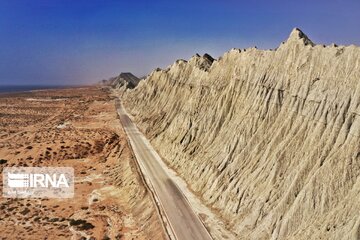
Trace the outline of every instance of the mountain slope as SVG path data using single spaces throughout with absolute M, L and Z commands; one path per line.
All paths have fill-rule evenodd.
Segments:
M 330 46 L 316 45 L 298 29 L 294 29 L 287 40 L 275 50 L 232 49 L 217 60 L 204 56 L 195 55 L 189 61 L 179 60 L 165 70 L 156 69 L 133 90 L 126 92 L 124 96 L 125 105 L 139 125 L 150 138 L 153 144 L 171 167 L 175 169 L 202 198 L 206 203 L 219 211 L 231 229 L 245 239 L 360 239 L 360 110 L 360 48 L 355 46 Z
M 117 77 L 114 80 L 112 84 L 113 87 L 116 88 L 120 88 L 124 86 L 131 89 L 136 87 L 140 81 L 140 79 L 135 76 L 131 73 L 129 72 L 125 72 L 127 73 L 122 73 Z

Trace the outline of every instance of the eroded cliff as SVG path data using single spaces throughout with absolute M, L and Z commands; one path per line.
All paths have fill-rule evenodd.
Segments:
M 299 29 L 294 29 L 287 40 L 275 50 L 241 49 L 232 49 L 216 60 L 207 55 L 203 56 L 196 55 L 188 61 L 179 60 L 165 70 L 156 69 L 133 90 L 127 91 L 123 97 L 124 104 L 166 162 L 178 172 L 209 206 L 219 210 L 223 219 L 228 221 L 230 229 L 238 234 L 240 239 L 360 239 L 360 48 L 355 46 L 326 46 L 313 44 Z

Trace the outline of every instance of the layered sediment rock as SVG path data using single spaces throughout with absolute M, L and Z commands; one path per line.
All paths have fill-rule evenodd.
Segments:
M 125 105 L 138 124 L 149 137 L 165 161 L 179 173 L 207 204 L 218 210 L 223 218 L 229 222 L 231 229 L 244 239 L 360 239 L 360 48 L 355 46 L 330 46 L 316 45 L 298 29 L 294 29 L 288 39 L 275 50 L 241 49 L 232 49 L 217 60 L 210 57 L 196 55 L 188 61 L 180 60 L 164 70 L 156 69 L 135 89 L 127 92 L 123 97 Z

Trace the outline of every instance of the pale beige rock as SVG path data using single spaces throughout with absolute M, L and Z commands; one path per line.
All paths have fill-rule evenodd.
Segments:
M 287 40 L 275 50 L 241 49 L 232 49 L 217 60 L 196 55 L 188 61 L 178 61 L 165 70 L 155 70 L 133 90 L 127 91 L 123 97 L 127 108 L 134 116 L 139 126 L 143 129 L 165 161 L 183 177 L 194 191 L 198 193 L 207 204 L 219 210 L 223 219 L 229 222 L 229 228 L 243 239 L 360 239 L 360 48 L 355 46 L 331 46 L 315 45 L 299 29 L 294 29 Z

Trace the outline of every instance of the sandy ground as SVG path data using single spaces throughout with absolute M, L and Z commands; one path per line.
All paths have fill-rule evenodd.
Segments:
M 164 239 L 162 228 L 149 194 L 137 174 L 132 155 L 116 113 L 113 101 L 105 90 L 93 87 L 72 89 L 40 91 L 19 94 L 5 95 L 0 95 L 0 171 L 5 167 L 18 166 L 70 166 L 75 168 L 75 197 L 71 199 L 9 199 L 0 197 L 0 239 L 47 239 L 51 238 L 60 239 Z

